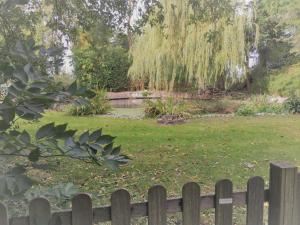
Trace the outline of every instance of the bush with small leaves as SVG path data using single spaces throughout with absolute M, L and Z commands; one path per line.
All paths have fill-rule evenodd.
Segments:
M 183 101 L 177 100 L 173 98 L 166 98 L 168 99 L 164 100 L 159 99 L 155 101 L 150 100 L 146 100 L 145 103 L 146 104 L 145 111 L 145 117 L 150 118 L 156 118 L 160 116 L 167 115 L 178 115 L 182 116 L 187 110 L 187 106 L 185 102 Z
M 253 107 L 251 105 L 247 104 L 242 104 L 238 109 L 237 108 L 236 115 L 241 116 L 251 116 L 255 115 L 255 111 Z
M 163 104 L 162 103 L 159 99 L 157 102 L 150 100 L 146 100 L 145 102 L 146 106 L 144 111 L 146 119 L 147 118 L 156 118 L 160 115 L 162 114 L 161 107 L 159 107 L 159 104 Z
M 276 102 L 272 102 L 267 96 L 261 95 L 263 96 L 254 96 L 249 99 L 242 104 L 236 111 L 236 115 L 241 116 L 247 116 L 261 114 L 267 113 L 268 114 L 281 114 L 285 112 L 286 111 L 284 105 L 281 103 Z
M 106 91 L 102 89 L 97 89 L 95 92 L 95 96 L 91 99 L 87 99 L 84 102 L 80 101 L 75 102 L 71 107 L 69 111 L 71 115 L 76 116 L 96 115 L 100 115 L 108 113 L 111 109 L 111 104 L 110 106 L 109 101 L 107 98 Z
M 287 99 L 284 103 L 284 106 L 286 110 L 290 113 L 296 114 L 300 113 L 300 97 L 295 96 L 297 95 L 293 95 Z

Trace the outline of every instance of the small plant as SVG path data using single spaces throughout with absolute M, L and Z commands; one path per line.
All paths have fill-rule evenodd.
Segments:
M 11 84 L 11 82 L 9 81 L 3 84 L 0 84 L 0 102 L 2 102 L 5 98 L 8 92 L 8 89 Z
M 162 103 L 161 100 L 159 100 L 156 102 L 150 100 L 146 100 L 145 102 L 146 106 L 144 111 L 145 113 L 145 117 L 148 118 L 157 118 L 162 113 L 160 108 L 162 108 L 158 105 Z
M 243 104 L 237 109 L 236 114 L 236 115 L 241 116 L 248 116 L 255 115 L 255 111 L 251 105 L 247 104 Z
M 145 90 L 142 92 L 142 96 L 146 98 L 150 96 L 151 94 L 152 93 L 147 90 Z
M 92 109 L 90 100 L 87 99 L 83 102 L 75 102 L 69 109 L 69 111 L 70 115 L 75 116 L 82 116 L 91 115 L 92 113 Z
M 96 115 L 100 115 L 108 113 L 111 109 L 111 107 L 108 100 L 106 96 L 106 91 L 102 89 L 97 89 L 95 92 L 95 96 L 91 99 L 87 99 L 84 101 L 76 102 L 70 109 L 70 114 L 76 116 Z
M 281 103 L 276 102 L 272 101 L 266 96 L 262 95 L 264 96 L 255 96 L 243 103 L 236 111 L 236 115 L 243 116 L 255 115 L 263 113 L 265 113 L 280 114 L 285 112 L 286 111 L 284 105 Z
M 147 100 L 146 103 L 145 113 L 145 117 L 150 118 L 156 118 L 160 116 L 167 115 L 178 115 L 182 116 L 186 111 L 187 109 L 186 104 L 184 101 L 180 101 L 176 100 L 173 98 L 168 98 L 168 99 L 164 101 L 159 99 L 160 100 L 155 101 Z
M 287 99 L 284 104 L 285 109 L 290 113 L 291 113 L 295 114 L 300 113 L 300 97 L 295 96 L 297 95 L 293 95 Z

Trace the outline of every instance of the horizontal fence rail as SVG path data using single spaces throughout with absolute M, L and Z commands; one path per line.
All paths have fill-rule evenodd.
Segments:
M 99 207 L 93 208 L 90 196 L 86 194 L 79 194 L 72 199 L 72 209 L 58 212 L 51 213 L 50 205 L 47 199 L 43 198 L 38 198 L 31 201 L 29 205 L 29 216 L 8 219 L 6 207 L 0 203 L 0 225 L 91 225 L 111 221 L 112 225 L 129 225 L 132 218 L 141 217 L 148 217 L 148 225 L 167 225 L 167 215 L 182 212 L 183 225 L 199 225 L 201 221 L 200 211 L 208 209 L 215 209 L 215 225 L 233 225 L 233 206 L 246 206 L 247 211 L 246 220 L 248 225 L 263 225 L 264 205 L 266 202 L 270 204 L 274 201 L 274 204 L 269 206 L 269 225 L 299 225 L 300 221 L 293 217 L 300 215 L 297 213 L 299 203 L 295 199 L 300 200 L 300 192 L 296 184 L 300 182 L 300 176 L 294 167 L 288 167 L 284 164 L 276 165 L 275 164 L 271 167 L 270 178 L 270 189 L 265 189 L 265 183 L 262 177 L 254 177 L 250 179 L 247 184 L 247 191 L 243 192 L 233 192 L 233 183 L 229 180 L 222 180 L 217 183 L 215 187 L 215 194 L 209 195 L 201 195 L 201 187 L 196 183 L 187 183 L 182 187 L 182 198 L 167 199 L 167 190 L 162 186 L 155 186 L 149 189 L 148 194 L 148 202 L 132 203 L 130 195 L 127 191 L 122 189 L 115 192 L 111 195 L 111 206 Z M 288 198 L 288 202 L 284 201 Z

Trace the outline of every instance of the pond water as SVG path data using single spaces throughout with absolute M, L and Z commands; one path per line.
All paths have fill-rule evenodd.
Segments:
M 134 99 L 135 98 L 130 98 L 128 99 L 114 99 L 110 100 L 110 103 L 113 108 L 144 108 L 144 103 L 145 99 L 140 98 Z M 183 99 L 183 101 L 188 102 L 204 102 L 202 103 L 208 102 L 212 102 L 212 100 L 206 100 L 188 99 Z M 150 100 L 152 101 L 156 101 L 160 98 L 154 98 Z
M 110 116 L 121 118 L 125 118 L 140 119 L 144 118 L 144 108 L 140 107 L 136 107 L 124 108 L 117 107 L 119 108 L 113 108 L 111 112 L 110 111 Z
M 144 99 L 112 99 L 114 100 L 110 100 L 110 104 L 115 108 L 132 108 L 141 107 L 143 105 Z

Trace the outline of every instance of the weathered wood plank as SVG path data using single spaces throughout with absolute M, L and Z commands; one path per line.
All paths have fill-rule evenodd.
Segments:
M 296 201 L 297 197 L 297 167 L 284 163 L 271 163 L 270 175 L 269 208 L 269 225 L 297 225 L 296 216 L 297 212 L 296 211 L 297 205 Z
M 183 215 L 182 213 L 183 219 L 183 225 L 199 225 L 200 223 L 200 209 L 201 199 L 200 186 L 196 183 L 188 183 L 183 186 L 182 192 L 183 202 Z
M 72 225 L 92 225 L 93 223 L 93 216 L 92 201 L 89 195 L 85 194 L 79 194 L 72 199 Z
M 296 214 L 297 216 L 296 221 L 298 221 L 297 225 L 300 225 L 300 173 L 298 173 L 297 176 L 297 199 L 296 197 L 297 201 L 297 205 Z
M 253 177 L 248 181 L 247 188 L 247 225 L 263 225 L 264 204 L 265 194 L 264 186 L 264 182 L 263 178 L 259 177 Z
M 215 212 L 215 224 L 218 225 L 232 225 L 233 221 L 232 219 L 233 217 L 233 194 L 232 196 L 233 187 L 232 182 L 229 180 L 221 180 L 216 184 L 215 191 L 216 195 L 215 198 L 215 207 L 216 205 Z
M 162 186 L 155 186 L 151 188 L 150 188 L 148 192 L 148 224 L 151 225 L 166 225 L 167 223 L 167 193 L 166 189 Z
M 0 225 L 9 225 L 8 220 L 8 216 L 6 207 L 1 202 L 0 205 Z
M 119 190 L 115 192 L 114 192 L 111 197 L 111 215 L 112 225 L 130 225 L 131 217 L 131 211 L 130 198 L 130 194 L 125 190 Z
M 30 202 L 29 209 L 29 224 L 32 225 L 49 225 L 49 224 L 51 217 L 51 213 L 50 204 L 48 200 L 44 198 L 36 198 Z
M 93 209 L 94 219 L 94 223 L 99 223 L 104 222 L 111 221 L 111 207 L 109 206 L 105 206 L 107 207 L 98 207 Z
M 52 218 L 53 220 L 53 216 L 55 218 L 59 218 L 60 220 L 61 225 L 72 225 L 72 211 L 68 210 L 64 210 L 66 211 L 57 212 L 53 213 Z
M 12 225 L 29 225 L 29 217 L 27 216 L 22 217 L 10 218 L 9 224 Z
M 58 216 L 60 215 L 55 214 L 53 215 L 52 215 L 49 225 L 62 225 L 62 222 L 60 217 Z

